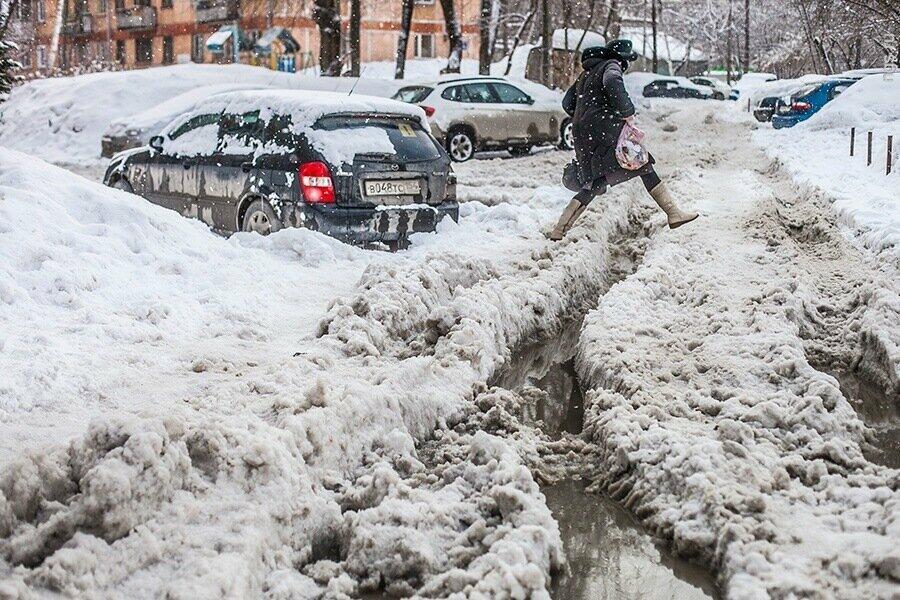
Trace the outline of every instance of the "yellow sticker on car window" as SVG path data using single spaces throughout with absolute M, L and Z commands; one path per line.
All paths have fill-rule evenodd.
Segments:
M 415 137 L 415 132 L 411 126 L 407 124 L 402 123 L 397 126 L 399 130 L 404 137 Z

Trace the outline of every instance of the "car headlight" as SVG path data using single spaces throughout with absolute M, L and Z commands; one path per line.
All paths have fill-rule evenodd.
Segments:
M 126 129 L 126 134 L 130 137 L 137 137 L 141 135 L 141 130 L 137 129 L 128 129 L 127 131 Z

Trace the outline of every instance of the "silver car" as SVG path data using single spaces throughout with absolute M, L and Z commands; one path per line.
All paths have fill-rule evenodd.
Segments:
M 514 83 L 498 77 L 456 77 L 400 88 L 393 98 L 418 105 L 425 110 L 434 136 L 443 144 L 454 161 L 466 161 L 473 157 L 477 150 L 507 150 L 514 155 L 528 154 L 533 146 L 553 144 L 565 149 L 573 149 L 571 120 L 561 107 L 561 97 L 548 90 L 540 90 L 533 84 Z

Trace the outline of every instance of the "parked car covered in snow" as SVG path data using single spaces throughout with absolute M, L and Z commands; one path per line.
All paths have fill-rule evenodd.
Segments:
M 732 96 L 732 88 L 724 82 L 712 77 L 702 76 L 690 77 L 690 81 L 699 86 L 711 88 L 712 92 L 712 99 L 723 100 Z
M 199 103 L 214 95 L 225 92 L 260 88 L 265 86 L 249 84 L 217 84 L 199 87 L 171 98 L 149 109 L 127 117 L 114 120 L 108 126 L 101 139 L 101 157 L 109 158 L 121 151 L 146 145 L 152 136 L 158 133 L 175 118 L 191 110 Z
M 850 86 L 854 84 L 856 79 L 830 79 L 823 82 L 807 85 L 791 95 L 789 101 L 782 103 L 771 120 L 773 127 L 777 129 L 791 127 L 809 118 Z
M 643 96 L 650 98 L 656 97 L 675 98 L 709 99 L 713 97 L 713 92 L 712 88 L 697 85 L 688 79 L 683 77 L 660 77 L 643 86 Z
M 254 231 L 264 235 L 287 226 L 307 227 L 350 242 L 382 242 L 401 246 L 412 232 L 433 231 L 442 217 L 458 218 L 455 183 L 448 155 L 428 131 L 426 118 L 420 108 L 388 99 L 335 93 L 288 90 L 253 90 L 215 95 L 173 121 L 145 147 L 120 153 L 112 159 L 104 177 L 105 184 L 139 194 L 154 203 L 202 220 L 218 232 Z
M 753 113 L 755 119 L 760 122 L 769 122 L 783 102 L 778 96 L 768 96 L 761 99 L 757 106 L 754 108 Z
M 506 150 L 515 155 L 527 154 L 535 145 L 557 144 L 566 149 L 573 149 L 571 121 L 561 107 L 560 98 L 540 98 L 523 90 L 521 86 L 497 77 L 455 77 L 432 82 L 403 87 L 393 97 L 399 100 L 421 106 L 428 116 L 434 136 L 443 143 L 453 160 L 464 161 L 471 159 L 478 150 Z

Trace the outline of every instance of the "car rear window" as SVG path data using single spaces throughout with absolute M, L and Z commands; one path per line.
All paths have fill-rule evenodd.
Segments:
M 393 96 L 394 99 L 409 103 L 415 104 L 424 100 L 433 90 L 433 88 L 425 86 L 411 86 L 402 88 Z
M 441 157 L 441 153 L 433 139 L 417 120 L 386 116 L 354 116 L 333 115 L 320 118 L 313 127 L 314 131 L 335 132 L 335 143 L 342 143 L 348 138 L 353 139 L 366 134 L 366 130 L 377 135 L 381 132 L 386 135 L 394 150 L 392 154 L 403 160 L 410 161 L 434 160 Z M 328 136 L 321 136 L 321 140 L 327 144 Z M 372 152 L 377 154 L 382 152 Z

